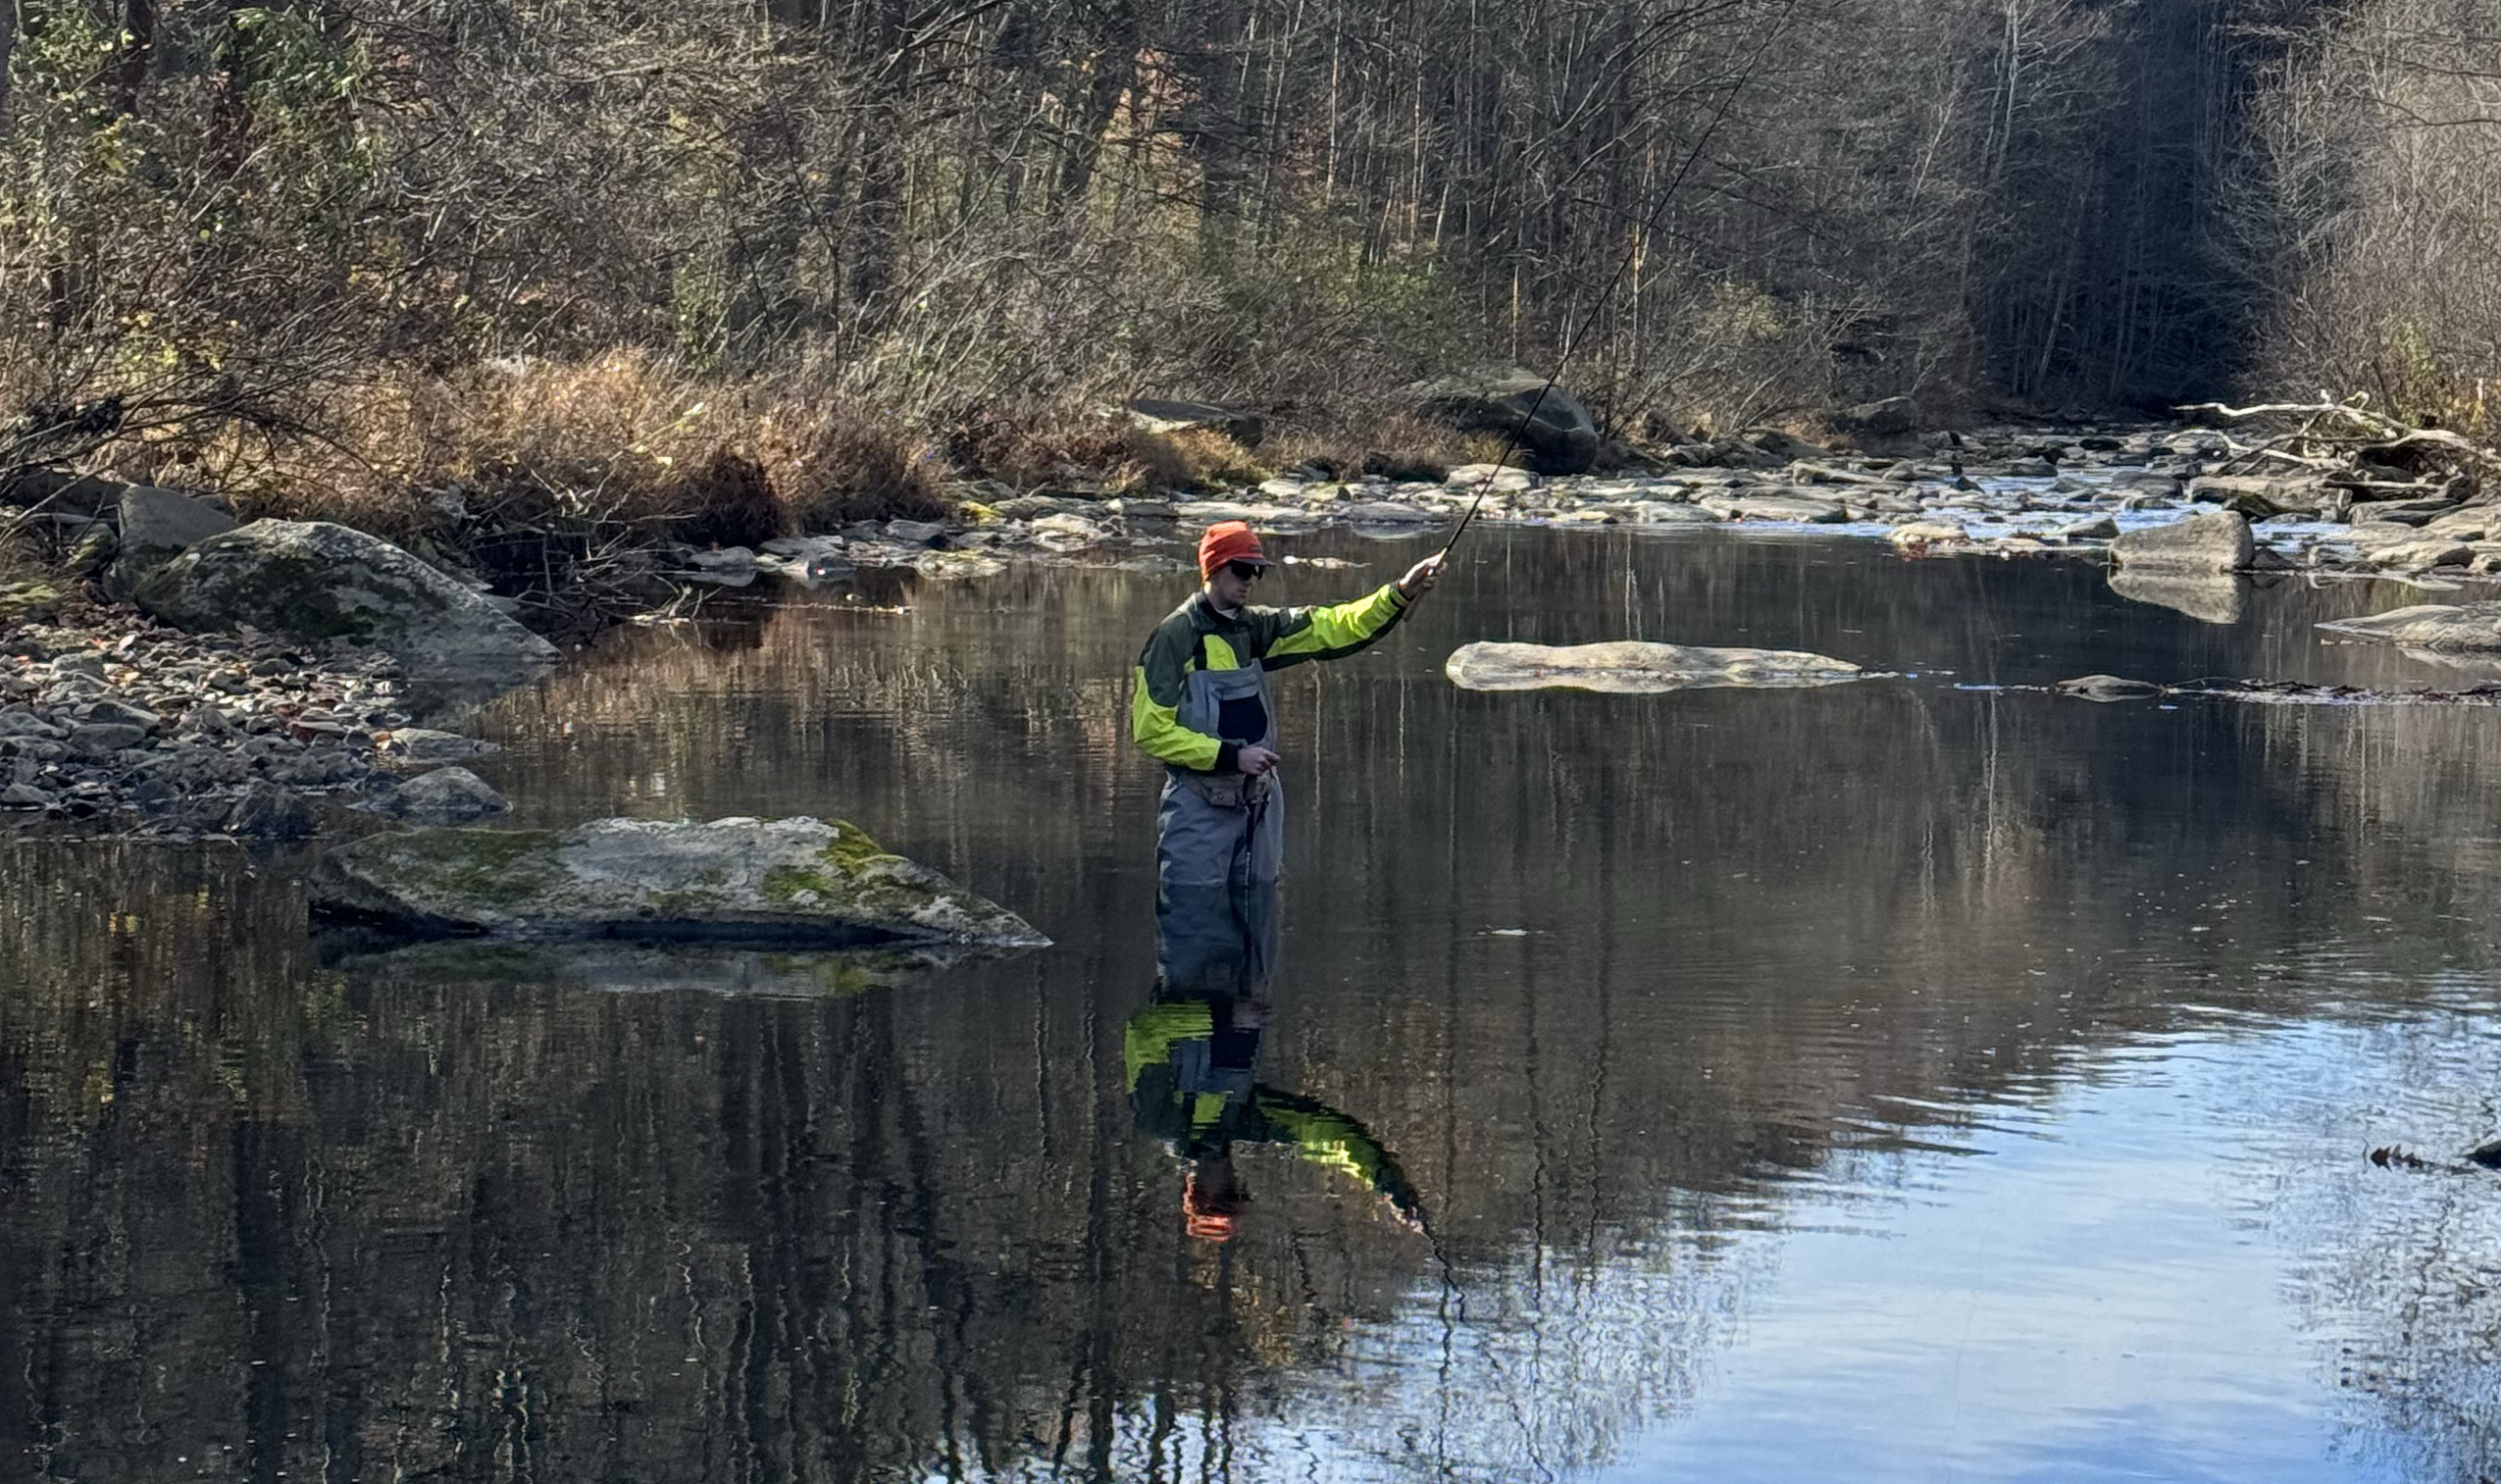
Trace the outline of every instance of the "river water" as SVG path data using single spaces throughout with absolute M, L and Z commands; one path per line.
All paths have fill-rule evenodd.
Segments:
M 1356 1131 L 1362 1159 L 1246 1140 L 1232 1240 L 1190 1236 L 1173 1132 L 1143 1112 L 1127 1055 L 1155 1001 L 1151 767 L 1125 741 L 1129 665 L 1186 579 L 1094 568 L 823 594 L 631 632 L 473 719 L 506 750 L 481 767 L 536 825 L 605 815 L 837 814 L 1026 914 L 1058 946 L 852 994 L 626 990 L 583 974 L 454 975 L 326 955 L 305 931 L 298 858 L 136 843 L 0 843 L 0 1478 L 894 1480 L 950 1479 L 2471 1480 L 2500 1472 L 2501 1177 L 2450 1162 L 2501 1129 L 2493 926 L 2501 897 L 2501 710 L 2090 701 L 2022 689 L 2091 672 L 2431 687 L 2475 678 L 2389 651 L 2325 643 L 2313 623 L 2410 600 L 2391 587 L 2289 584 L 2248 593 L 2234 625 L 2120 598 L 2084 564 L 1901 560 L 1863 539 L 1483 530 L 1443 590 L 1369 653 L 1279 677 L 1292 801 L 1279 966 L 1253 1036 L 1260 1095 Z M 1830 690 L 1623 696 L 1455 691 L 1440 665 L 1463 640 L 1628 638 L 1817 649 L 1898 675 Z M 1278 543 L 1362 569 L 1283 568 L 1263 597 L 1325 600 L 1387 579 L 1430 546 L 1332 534 Z M 2389 1144 L 2441 1167 L 2374 1166 Z

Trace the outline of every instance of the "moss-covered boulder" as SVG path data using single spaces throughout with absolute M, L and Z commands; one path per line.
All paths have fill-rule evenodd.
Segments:
M 1049 941 L 1012 913 L 924 866 L 885 851 L 856 826 L 798 816 L 780 820 L 734 818 L 705 822 L 604 819 L 557 832 L 445 827 L 370 836 L 330 852 L 315 877 L 313 901 L 328 912 L 417 933 L 553 939 L 606 938 L 830 947 L 883 943 L 944 943 L 1000 947 L 1043 947 Z
M 1828 685 L 1869 678 L 1869 673 L 1849 662 L 1808 652 L 1737 647 L 1683 645 L 1628 640 L 1569 646 L 1500 642 L 1474 642 L 1453 652 L 1445 673 L 1461 690 L 1513 691 L 1562 688 L 1616 693 L 1650 693 L 1711 687 L 1793 688 Z
M 209 630 L 247 625 L 290 641 L 311 644 L 341 640 L 384 649 L 415 672 L 455 671 L 553 660 L 554 647 L 488 604 L 480 594 L 407 551 L 373 536 L 332 523 L 263 520 L 199 541 L 138 580 L 131 596 L 154 616 L 183 628 Z

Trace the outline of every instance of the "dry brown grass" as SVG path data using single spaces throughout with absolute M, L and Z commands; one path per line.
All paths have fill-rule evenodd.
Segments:
M 764 416 L 755 443 L 774 487 L 799 530 L 822 533 L 853 522 L 894 519 L 930 520 L 944 518 L 953 508 L 944 489 L 951 471 L 936 442 L 911 431 L 895 417 L 801 396 L 779 399 Z
M 533 361 L 477 368 L 448 379 L 410 375 L 382 378 L 337 396 L 322 411 L 332 436 L 282 443 L 230 433 L 208 444 L 158 450 L 156 462 L 182 464 L 187 481 L 227 489 L 253 514 L 335 520 L 398 539 L 455 540 L 464 529 L 580 531 L 624 528 L 697 544 L 749 544 L 793 530 L 823 530 L 860 520 L 941 517 L 950 508 L 943 491 L 947 471 L 933 445 L 891 415 L 861 410 L 791 380 L 732 384 L 694 375 L 668 357 L 620 350 L 581 362 Z

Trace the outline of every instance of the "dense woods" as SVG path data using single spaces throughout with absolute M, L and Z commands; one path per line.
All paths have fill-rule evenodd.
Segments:
M 2263 376 L 2470 417 L 2495 368 L 2491 183 L 2501 24 L 2488 0 L 2191 0 L 2157 6 L 2067 0 L 1543 0 L 1496 8 L 1475 0 L 768 0 L 763 6 L 500 0 L 0 0 L 7 94 L 0 96 L 0 395 L 18 424 L 10 463 L 91 461 L 255 493 L 363 486 L 386 497 L 435 475 L 526 464 L 553 483 L 605 485 L 618 460 L 689 426 L 787 480 L 881 485 L 1100 454 L 1077 410 L 1139 392 L 1247 398 L 1314 437 L 1379 438 L 1405 382 L 1475 361 L 1557 365 L 1620 432 L 1798 415 L 1872 395 L 1913 391 L 1940 408 L 2157 406 Z

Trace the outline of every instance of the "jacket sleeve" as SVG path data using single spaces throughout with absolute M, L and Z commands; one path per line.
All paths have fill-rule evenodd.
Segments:
M 1388 584 L 1362 598 L 1335 606 L 1265 609 L 1276 627 L 1262 654 L 1261 665 L 1272 671 L 1308 660 L 1337 659 L 1356 652 L 1379 639 L 1402 618 L 1409 605 L 1395 584 Z
M 1157 628 L 1141 654 L 1134 680 L 1132 710 L 1132 738 L 1143 750 L 1163 763 L 1205 772 L 1233 766 L 1234 746 L 1213 736 L 1183 728 L 1176 717 L 1185 683 L 1193 634 L 1186 624 L 1167 623 Z

